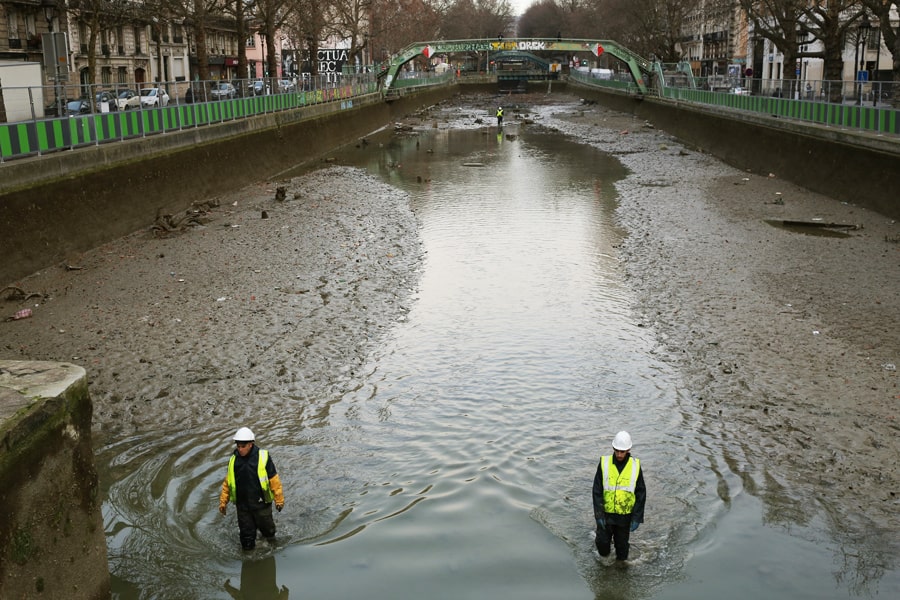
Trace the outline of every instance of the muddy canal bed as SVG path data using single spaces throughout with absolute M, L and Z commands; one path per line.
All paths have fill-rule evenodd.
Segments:
M 392 541 L 377 525 L 389 516 L 397 538 L 414 539 L 437 531 L 399 517 L 455 522 L 445 478 L 478 479 L 462 465 L 484 463 L 496 482 L 527 482 L 507 493 L 479 488 L 478 500 L 455 501 L 473 511 L 499 504 L 528 505 L 533 531 L 504 511 L 493 521 L 524 532 L 502 549 L 534 545 L 560 565 L 546 580 L 578 592 L 584 579 L 594 596 L 655 597 L 705 546 L 738 543 L 746 532 L 720 515 L 740 503 L 742 518 L 761 511 L 775 538 L 793 533 L 844 551 L 831 588 L 872 596 L 897 586 L 897 364 L 900 360 L 900 227 L 888 218 L 790 185 L 777 173 L 743 173 L 673 139 L 647 123 L 571 99 L 540 95 L 507 99 L 505 132 L 496 131 L 491 116 L 498 98 L 485 96 L 433 106 L 342 152 L 313 172 L 254 185 L 199 205 L 184 229 L 140 231 L 16 283 L 31 299 L 0 302 L 8 315 L 27 307 L 32 317 L 0 323 L 0 357 L 74 362 L 88 369 L 113 568 L 121 597 L 149 597 L 160 571 L 172 594 L 192 580 L 205 597 L 226 597 L 223 573 L 250 578 L 303 563 L 323 570 L 346 563 L 360 584 L 378 573 L 377 559 L 342 556 L 342 547 L 374 557 Z M 456 253 L 434 214 L 453 199 L 437 194 L 436 175 L 391 155 L 391 138 L 407 144 L 453 128 L 479 135 L 458 146 L 417 149 L 453 157 L 486 175 L 459 185 L 474 192 L 489 184 L 490 170 L 474 164 L 525 151 L 528 130 L 562 132 L 584 147 L 611 155 L 628 170 L 596 177 L 597 204 L 615 203 L 607 212 L 585 201 L 583 219 L 596 221 L 593 274 L 610 279 L 612 300 L 597 313 L 613 312 L 622 347 L 602 348 L 604 357 L 622 353 L 599 389 L 589 377 L 567 390 L 564 360 L 550 378 L 532 365 L 560 360 L 541 337 L 521 346 L 526 360 L 514 377 L 489 364 L 474 399 L 496 389 L 523 394 L 517 403 L 482 411 L 457 380 L 460 371 L 477 382 L 486 349 L 463 340 L 467 317 L 504 304 L 480 287 L 444 307 L 428 291 L 440 288 L 439 259 L 449 269 L 459 253 L 470 257 L 473 280 L 492 266 L 478 255 L 516 262 L 522 253 L 476 244 Z M 620 586 L 595 569 L 589 538 L 589 481 L 603 444 L 610 413 L 642 438 L 653 500 L 632 577 Z M 214 494 L 223 474 L 230 432 L 247 422 L 263 432 L 291 493 L 279 526 L 283 541 L 248 568 L 234 548 L 234 526 L 216 518 Z M 468 453 L 445 440 L 466 432 L 489 448 L 512 444 L 504 458 Z M 586 161 L 566 145 L 571 169 L 544 196 L 565 195 L 566 177 L 576 181 L 602 159 Z M 779 221 L 852 224 L 840 237 L 772 226 Z M 577 278 L 551 284 L 591 303 L 592 283 Z M 537 400 L 569 393 L 572 423 Z M 657 404 L 621 408 L 632 384 Z M 548 266 L 581 274 L 582 265 L 562 261 Z M 429 557 L 432 547 L 409 544 L 403 551 Z M 564 255 L 573 233 L 546 253 Z M 470 572 L 461 558 L 448 563 L 452 572 Z M 645 361 L 660 375 L 629 371 Z M 431 564 L 423 560 L 417 569 L 426 585 Z M 450 415 L 429 407 L 445 396 Z M 434 303 L 430 324 L 420 321 L 427 304 Z M 325 448 L 339 448 L 329 460 L 316 454 Z M 393 470 L 382 464 L 385 455 L 403 466 Z M 421 333 L 417 352 L 403 344 Z M 512 468 L 519 456 L 534 472 Z M 449 536 L 458 551 L 469 542 Z M 411 467 L 425 456 L 431 467 Z

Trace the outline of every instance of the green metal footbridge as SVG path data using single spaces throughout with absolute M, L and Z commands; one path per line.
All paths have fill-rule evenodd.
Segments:
M 389 65 L 382 74 L 384 92 L 388 97 L 396 84 L 403 65 L 421 55 L 427 59 L 439 54 L 478 53 L 527 53 L 534 55 L 571 55 L 577 53 L 590 53 L 597 57 L 606 54 L 620 60 L 631 74 L 639 93 L 646 94 L 648 90 L 647 82 L 658 70 L 657 64 L 643 58 L 613 40 L 523 38 L 481 39 L 419 42 L 413 43 L 391 57 Z

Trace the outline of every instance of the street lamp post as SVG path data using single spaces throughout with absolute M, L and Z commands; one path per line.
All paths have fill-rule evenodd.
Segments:
M 858 69 L 855 61 L 854 69 L 857 69 L 856 73 L 857 89 L 857 105 L 862 105 L 862 73 L 864 68 L 866 53 L 866 43 L 871 27 L 867 13 L 863 13 L 860 23 L 857 30 L 857 43 Z
M 876 49 L 876 54 L 873 72 L 873 83 L 872 87 L 873 91 L 873 107 L 877 105 L 878 99 L 881 92 L 880 86 L 875 87 L 879 79 L 878 74 L 881 50 L 881 36 L 880 21 L 878 21 L 872 25 L 875 29 L 876 33 L 876 41 L 875 45 Z
M 57 9 L 57 5 L 56 0 L 42 0 L 42 6 L 47 23 L 50 40 L 52 45 L 53 65 L 54 63 L 52 78 L 54 86 L 54 93 L 57 116 L 63 116 L 62 103 L 62 99 L 59 92 L 59 62 L 56 36 L 54 36 L 53 20 Z

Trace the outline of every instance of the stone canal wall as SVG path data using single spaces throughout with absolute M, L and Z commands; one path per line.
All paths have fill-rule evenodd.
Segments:
M 569 91 L 620 112 L 633 115 L 674 136 L 688 145 L 713 155 L 741 170 L 763 175 L 771 174 L 841 201 L 871 209 L 894 219 L 900 219 L 900 197 L 896 192 L 900 187 L 900 138 L 864 133 L 856 130 L 822 126 L 776 118 L 772 116 L 740 112 L 658 98 L 640 98 L 611 91 L 605 91 L 569 82 Z
M 352 104 L 335 102 L 249 119 L 47 155 L 0 164 L 0 257 L 0 287 L 51 265 L 74 259 L 79 253 L 153 224 L 158 214 L 182 214 L 192 203 L 213 200 L 217 195 L 277 176 L 282 171 L 320 159 L 333 149 L 353 141 L 418 108 L 458 93 L 458 87 L 447 85 L 420 91 L 410 91 L 388 103 L 378 94 L 354 98 Z
M 101 514 L 101 502 L 91 444 L 91 403 L 84 369 L 71 364 L 42 362 L 0 361 L 0 504 L 4 513 L 0 523 L 0 598 L 77 598 L 90 599 L 109 598 L 110 590 L 106 544 Z

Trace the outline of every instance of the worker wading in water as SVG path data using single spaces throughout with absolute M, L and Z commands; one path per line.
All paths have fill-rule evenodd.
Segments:
M 503 121 L 503 109 L 502 107 L 498 107 L 497 112 L 496 114 L 498 127 L 502 127 Z
M 628 559 L 630 533 L 636 530 L 643 521 L 646 498 L 646 490 L 640 460 L 631 456 L 632 441 L 630 435 L 623 430 L 615 435 L 612 445 L 615 452 L 610 456 L 602 456 L 593 482 L 593 500 L 594 514 L 597 526 L 595 544 L 600 555 L 604 557 L 609 556 L 612 542 L 615 548 L 617 561 L 624 561 Z
M 228 469 L 220 494 L 219 510 L 224 516 L 229 499 L 236 504 L 241 547 L 245 550 L 255 549 L 257 530 L 269 541 L 273 543 L 276 530 L 272 512 L 273 501 L 277 510 L 281 511 L 284 505 L 282 485 L 273 461 L 266 450 L 260 450 L 255 444 L 255 436 L 249 428 L 241 427 L 234 436 L 236 448 L 229 462 Z

